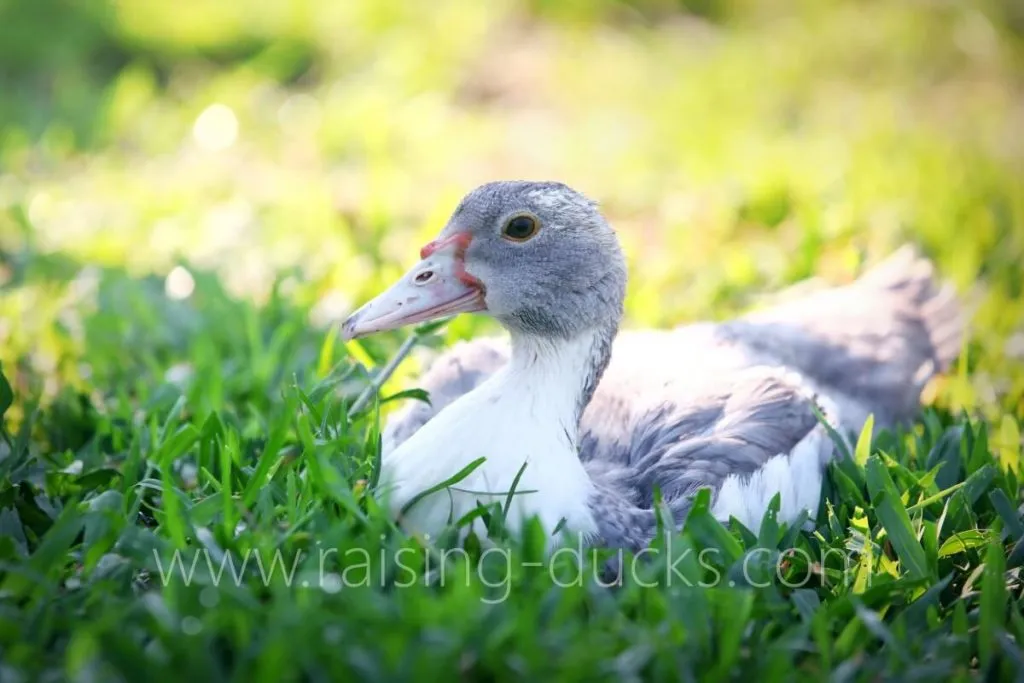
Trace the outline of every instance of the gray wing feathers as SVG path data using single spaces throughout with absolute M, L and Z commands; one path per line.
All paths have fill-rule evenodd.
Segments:
M 685 412 L 677 419 L 650 425 L 650 429 L 660 431 L 665 435 L 658 448 L 642 453 L 633 465 L 637 471 L 638 483 L 643 490 L 652 492 L 657 485 L 666 497 L 673 497 L 696 486 L 709 486 L 715 491 L 729 475 L 748 475 L 761 468 L 767 460 L 777 455 L 789 453 L 818 423 L 812 408 L 812 397 L 780 374 L 766 369 L 738 379 L 728 390 L 714 398 L 720 407 L 718 418 L 710 423 L 698 425 Z
M 890 297 L 896 302 L 902 316 L 916 320 L 921 326 L 923 364 L 931 363 L 930 371 L 936 373 L 948 371 L 961 350 L 966 322 L 966 315 L 950 282 L 938 283 L 933 264 L 908 245 L 889 258 L 858 281 L 865 289 L 880 289 L 889 293 Z
M 784 373 L 766 368 L 759 368 L 727 378 L 720 394 L 694 396 L 688 402 L 642 415 L 632 430 L 633 440 L 625 449 L 637 459 L 624 463 L 614 460 L 589 460 L 585 466 L 597 486 L 591 504 L 598 522 L 601 543 L 615 547 L 638 548 L 649 542 L 658 525 L 653 507 L 655 490 L 659 490 L 670 517 L 665 524 L 682 525 L 691 507 L 693 494 L 701 488 L 711 488 L 713 502 L 722 484 L 730 475 L 749 476 L 761 468 L 771 458 L 788 455 L 813 429 L 822 429 L 812 407 L 814 398 Z
M 920 395 L 926 383 L 937 374 L 948 370 L 960 349 L 964 326 L 963 313 L 951 287 L 937 285 L 931 263 L 907 246 L 850 285 L 825 290 L 721 325 L 721 334 L 748 347 L 766 361 L 775 361 L 800 372 L 826 394 L 832 395 L 843 408 L 845 427 L 856 430 L 870 412 L 881 426 L 890 426 L 910 420 L 920 408 Z

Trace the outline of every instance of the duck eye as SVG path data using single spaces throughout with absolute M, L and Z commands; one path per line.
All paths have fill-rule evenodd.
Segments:
M 521 215 L 513 218 L 507 222 L 502 232 L 503 237 L 515 241 L 525 241 L 531 238 L 536 234 L 538 227 L 536 220 L 530 216 L 526 215 Z

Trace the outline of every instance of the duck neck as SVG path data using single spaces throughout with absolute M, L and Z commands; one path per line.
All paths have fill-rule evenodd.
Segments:
M 522 332 L 513 332 L 511 336 L 511 358 L 506 370 L 506 380 L 522 391 L 509 392 L 518 397 L 527 397 L 539 422 L 557 418 L 575 448 L 578 441 L 579 424 L 584 410 L 591 399 L 610 360 L 612 344 L 618 329 L 617 323 L 587 329 L 573 337 L 548 337 Z

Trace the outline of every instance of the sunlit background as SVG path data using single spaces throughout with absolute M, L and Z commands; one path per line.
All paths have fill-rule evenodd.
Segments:
M 965 379 L 946 382 L 943 395 L 956 407 L 1018 412 L 1024 390 L 1024 6 L 1016 0 L 543 0 L 523 1 L 276 0 L 155 2 L 151 0 L 8 0 L 0 12 L 0 363 L 75 383 L 99 373 L 70 311 L 88 310 L 98 268 L 123 270 L 122 290 L 152 275 L 172 302 L 189 299 L 201 271 L 214 271 L 233 296 L 265 302 L 276 282 L 286 297 L 309 308 L 309 324 L 328 327 L 403 271 L 467 190 L 497 178 L 558 179 L 600 200 L 630 257 L 629 326 L 663 326 L 734 314 L 803 279 L 844 282 L 906 241 L 918 242 L 975 308 Z M 118 332 L 162 313 L 144 306 L 117 308 L 103 342 L 130 357 L 137 339 Z M 449 337 L 467 337 L 488 323 L 470 317 L 451 324 Z M 199 325 L 189 335 L 212 333 Z

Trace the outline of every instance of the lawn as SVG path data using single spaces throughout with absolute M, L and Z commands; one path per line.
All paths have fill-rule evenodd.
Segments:
M 0 681 L 234 680 L 788 680 L 798 675 L 839 681 L 1010 680 L 1022 678 L 1024 523 L 1020 478 L 1024 387 L 1024 13 L 1017 1 L 598 0 L 413 3 L 398 0 L 189 2 L 36 0 L 0 4 Z M 498 329 L 477 315 L 418 332 L 413 352 L 365 403 L 356 401 L 408 338 L 409 330 L 343 344 L 336 323 L 406 269 L 467 190 L 490 179 L 557 178 L 597 198 L 624 242 L 630 269 L 626 327 L 659 327 L 738 314 L 788 286 L 847 282 L 905 242 L 918 244 L 971 307 L 969 338 L 953 371 L 929 387 L 916 428 L 897 434 L 868 429 L 830 469 L 819 517 L 797 527 L 720 525 L 698 504 L 681 533 L 639 574 L 616 588 L 566 554 L 542 563 L 543 538 L 505 536 L 494 518 L 495 555 L 482 543 L 408 537 L 377 506 L 373 494 L 379 427 L 392 409 L 416 399 L 416 375 L 443 346 Z

